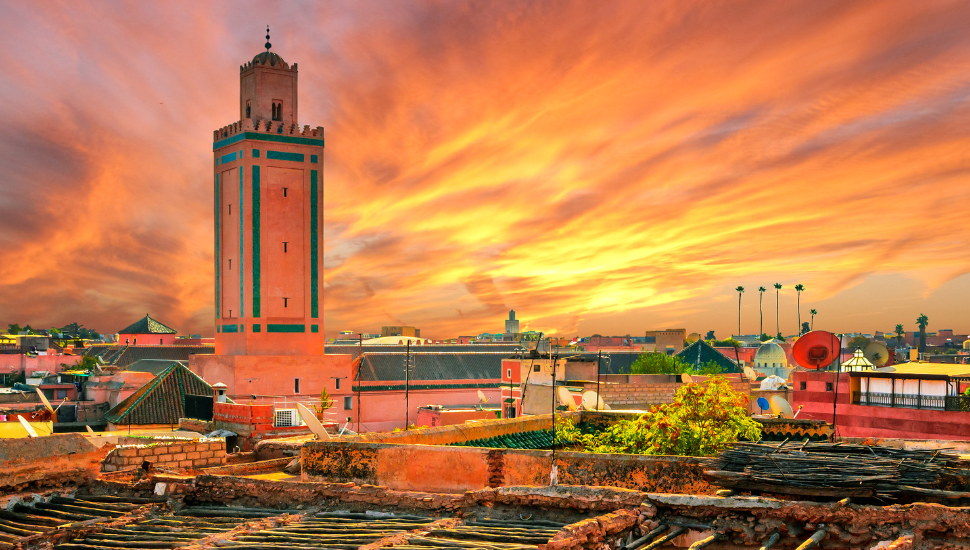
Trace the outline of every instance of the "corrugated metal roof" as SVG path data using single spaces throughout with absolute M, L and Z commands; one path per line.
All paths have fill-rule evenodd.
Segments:
M 412 352 L 411 357 L 414 363 L 410 378 L 412 380 L 484 380 L 501 378 L 501 361 L 509 357 L 509 353 L 418 353 Z M 406 353 L 364 353 L 360 370 L 363 381 L 404 381 Z
M 190 355 L 197 354 L 214 354 L 214 346 L 197 345 L 193 346 L 157 346 L 145 345 L 141 346 L 111 345 L 96 345 L 85 348 L 84 356 L 100 357 L 106 365 L 124 368 L 142 359 L 152 359 L 187 362 Z
M 484 353 L 502 352 L 511 356 L 515 349 L 522 347 L 517 343 L 502 343 L 500 344 L 441 345 L 431 345 L 411 346 L 412 353 Z M 407 346 L 385 345 L 361 346 L 355 345 L 326 345 L 325 354 L 348 354 L 355 358 L 362 353 L 406 353 Z
M 212 387 L 207 383 L 180 363 L 176 362 L 159 374 L 137 391 L 110 410 L 105 415 L 106 420 L 115 424 L 127 425 L 160 424 L 176 424 L 184 414 L 184 398 L 185 394 L 204 395 L 212 395 Z

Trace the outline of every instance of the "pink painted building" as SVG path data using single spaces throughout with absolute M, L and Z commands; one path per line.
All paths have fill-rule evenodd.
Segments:
M 970 440 L 970 399 L 962 394 L 970 384 L 970 366 L 923 363 L 896 364 L 894 372 L 862 371 L 837 373 L 830 371 L 793 372 L 792 408 L 804 407 L 797 418 L 824 420 L 832 424 L 834 418 L 840 437 L 857 437 L 956 440 Z
M 265 50 L 240 67 L 239 120 L 213 132 L 213 157 L 215 239 L 215 355 L 191 357 L 189 368 L 211 383 L 226 383 L 230 395 L 284 396 L 313 398 L 325 388 L 338 398 L 348 392 L 349 382 L 338 388 L 339 380 L 349 381 L 351 356 L 325 356 L 321 301 L 322 289 L 323 127 L 298 126 L 298 68 L 270 50 L 268 41 Z

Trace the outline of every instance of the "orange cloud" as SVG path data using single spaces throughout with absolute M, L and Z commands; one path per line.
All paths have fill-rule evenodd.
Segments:
M 966 295 L 967 231 L 959 206 L 970 192 L 968 180 L 970 39 L 962 27 L 970 8 L 960 3 L 861 2 L 852 4 L 627 2 L 569 2 L 488 5 L 478 3 L 308 4 L 275 3 L 274 49 L 301 69 L 301 123 L 326 126 L 324 323 L 329 334 L 345 328 L 376 332 L 382 324 L 412 323 L 434 338 L 501 330 L 505 310 L 514 307 L 530 328 L 548 333 L 635 333 L 676 324 L 698 331 L 736 331 L 736 284 L 746 285 L 742 331 L 757 331 L 757 285 L 783 282 L 782 330 L 795 330 L 793 283 L 806 283 L 801 309 L 817 307 L 825 327 L 835 330 L 881 330 L 925 311 L 934 323 L 962 323 L 956 296 Z M 24 52 L 10 61 L 11 84 L 0 91 L 6 114 L 0 127 L 0 162 L 9 169 L 0 201 L 0 309 L 6 322 L 62 324 L 76 319 L 110 332 L 148 311 L 185 332 L 212 333 L 211 130 L 234 119 L 237 66 L 260 49 L 264 4 L 234 3 L 126 5 L 122 12 L 93 3 L 16 4 L 0 26 L 8 51 Z M 766 322 L 774 302 L 765 296 Z

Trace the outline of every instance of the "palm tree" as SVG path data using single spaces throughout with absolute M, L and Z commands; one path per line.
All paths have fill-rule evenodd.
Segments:
M 801 329 L 802 324 L 800 318 L 800 294 L 804 289 L 804 284 L 796 284 L 794 287 L 797 293 L 797 304 L 798 324 Z
M 894 331 L 896 335 L 897 343 L 898 346 L 902 346 L 902 343 L 905 332 L 904 328 L 902 324 L 896 324 Z
M 775 283 L 774 287 L 776 290 L 776 332 L 780 335 L 779 307 L 779 300 L 780 290 L 783 286 L 779 283 Z
M 743 286 L 739 286 L 735 289 L 739 294 L 739 315 L 738 322 L 739 320 L 738 331 L 738 335 L 742 334 L 741 333 L 741 296 L 745 290 Z
M 921 313 L 917 320 L 917 323 L 920 329 L 919 338 L 919 348 L 918 348 L 920 352 L 925 352 L 926 344 L 926 327 L 928 324 L 928 319 L 926 315 Z
M 816 309 L 812 309 L 810 310 L 811 318 L 811 329 L 814 330 L 814 317 L 817 313 L 817 311 Z
M 767 289 L 761 285 L 758 289 L 759 293 L 759 317 L 760 321 L 759 326 L 759 335 L 764 334 L 763 327 L 763 310 L 762 306 L 763 298 L 763 294 Z

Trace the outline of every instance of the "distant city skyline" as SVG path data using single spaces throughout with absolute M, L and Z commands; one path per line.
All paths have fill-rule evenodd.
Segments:
M 970 285 L 966 252 L 970 230 L 959 207 L 969 194 L 970 36 L 964 30 L 970 5 L 891 2 L 692 5 L 681 2 L 641 2 L 520 4 L 279 2 L 268 21 L 263 2 L 156 3 L 5 3 L 0 42 L 9 53 L 0 146 L 5 177 L 0 184 L 0 322 L 47 327 L 76 322 L 110 334 L 148 313 L 185 334 L 213 335 L 211 130 L 237 119 L 238 67 L 261 50 L 266 23 L 273 27 L 273 50 L 303 69 L 300 122 L 326 128 L 324 330 L 329 338 L 342 329 L 377 333 L 382 325 L 413 325 L 433 339 L 502 331 L 509 309 L 515 309 L 522 328 L 552 335 L 627 334 L 674 327 L 726 337 L 737 331 L 737 285 L 747 288 L 741 299 L 741 332 L 758 333 L 758 286 L 764 286 L 764 332 L 775 333 L 773 283 L 781 283 L 780 322 L 784 335 L 798 331 L 794 284 L 803 283 L 802 321 L 816 308 L 815 328 L 840 332 L 890 330 L 899 322 L 910 332 L 919 313 L 929 316 L 928 331 L 969 332 Z

